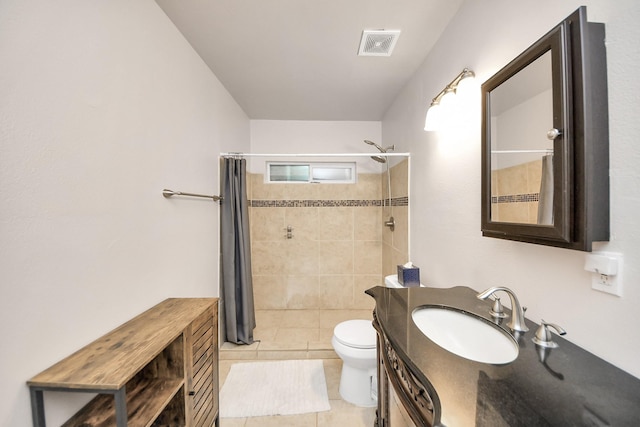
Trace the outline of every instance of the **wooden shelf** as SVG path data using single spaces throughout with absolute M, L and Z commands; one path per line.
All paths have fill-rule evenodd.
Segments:
M 44 391 L 66 391 L 99 393 L 98 395 L 66 422 L 62 427 L 95 426 L 142 427 L 180 426 L 191 427 L 210 426 L 218 423 L 218 401 L 217 298 L 172 298 L 164 301 L 62 360 L 29 380 L 34 427 L 45 427 Z
M 135 383 L 131 389 L 127 388 L 127 409 L 128 427 L 141 427 L 150 426 L 160 414 L 178 391 L 182 391 L 184 380 L 180 379 L 144 379 Z M 61 427 L 88 426 L 103 426 L 116 425 L 116 414 L 114 397 L 109 394 L 100 394 L 91 401 Z

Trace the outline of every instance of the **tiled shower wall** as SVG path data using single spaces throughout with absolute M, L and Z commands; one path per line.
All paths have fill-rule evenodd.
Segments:
M 384 274 L 395 273 L 395 262 L 406 262 L 408 247 L 407 231 L 408 219 L 407 214 L 408 160 L 392 168 L 392 202 L 405 206 L 382 206 L 387 194 L 386 172 L 379 174 L 359 174 L 357 184 L 299 184 L 265 183 L 263 174 L 249 174 L 248 198 L 251 202 L 250 215 L 253 281 L 256 310 L 352 310 L 373 309 L 373 298 L 363 294 L 366 289 L 383 283 Z M 391 213 L 396 219 L 396 230 L 392 233 L 383 223 Z M 287 227 L 291 227 L 291 238 L 287 238 Z
M 537 223 L 539 194 L 541 182 L 542 164 L 541 159 L 514 166 L 492 171 L 492 200 L 491 204 L 492 220 L 496 221 L 534 224 Z
M 382 255 L 383 277 L 392 274 L 397 274 L 397 264 L 404 264 L 409 261 L 409 215 L 408 200 L 409 178 L 409 160 L 407 158 L 390 169 L 391 177 L 391 208 L 388 207 L 388 188 L 386 172 L 380 175 L 381 183 L 385 205 L 382 209 L 383 221 L 387 221 L 393 215 L 395 222 L 395 229 L 392 233 L 389 228 L 383 226 L 382 237 L 383 235 L 383 250 Z

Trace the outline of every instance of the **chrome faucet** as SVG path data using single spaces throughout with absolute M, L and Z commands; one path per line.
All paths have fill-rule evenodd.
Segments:
M 525 332 L 529 330 L 525 323 L 524 313 L 527 308 L 522 308 L 514 292 L 508 288 L 504 287 L 492 287 L 476 295 L 478 299 L 484 300 L 493 294 L 498 291 L 503 291 L 507 293 L 510 299 L 512 312 L 511 320 L 506 325 L 514 331 Z

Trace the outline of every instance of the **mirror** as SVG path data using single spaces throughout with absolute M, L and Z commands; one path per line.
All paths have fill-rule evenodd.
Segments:
M 482 233 L 486 236 L 589 251 L 592 241 L 609 239 L 608 162 L 608 128 L 606 74 L 606 58 L 604 46 L 604 25 L 586 22 L 586 8 L 581 7 L 482 85 L 483 108 L 482 129 L 483 150 L 482 169 Z
M 491 108 L 491 155 L 490 159 L 491 171 L 491 221 L 502 222 L 553 225 L 553 140 L 547 139 L 547 132 L 554 128 L 553 114 L 551 52 L 547 51 L 489 93 Z

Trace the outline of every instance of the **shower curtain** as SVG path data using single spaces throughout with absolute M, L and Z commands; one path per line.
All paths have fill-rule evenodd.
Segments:
M 542 161 L 542 172 L 538 206 L 538 214 L 537 223 L 541 225 L 553 225 L 553 194 L 554 190 L 553 167 L 553 154 L 543 156 Z
M 253 344 L 253 330 L 256 326 L 253 294 L 249 231 L 248 202 L 246 194 L 246 160 L 235 158 L 223 158 L 222 172 L 221 177 L 224 200 L 221 206 L 221 274 L 222 278 L 221 295 L 221 310 L 224 314 L 221 320 L 222 340 L 239 344 Z

